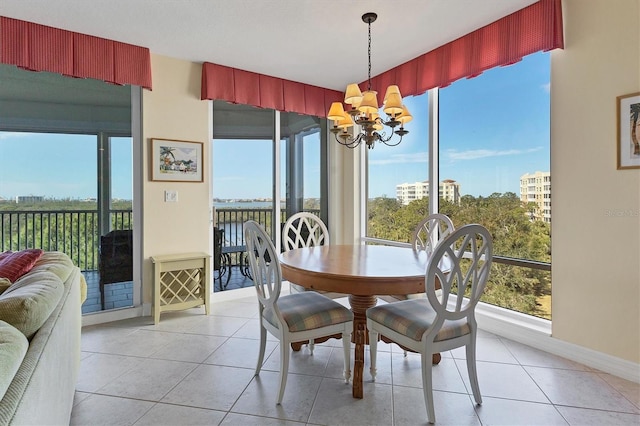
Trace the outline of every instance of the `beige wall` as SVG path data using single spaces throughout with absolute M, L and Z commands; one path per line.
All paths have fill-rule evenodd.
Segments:
M 329 230 L 332 244 L 359 244 L 361 235 L 360 226 L 361 196 L 360 191 L 365 189 L 361 184 L 361 175 L 360 162 L 361 154 L 360 150 L 365 148 L 349 149 L 337 143 L 333 134 L 329 134 L 329 145 L 328 149 L 329 161 L 329 169 L 328 173 L 329 183 Z
M 551 119 L 551 160 L 553 221 L 552 230 L 553 334 L 556 338 L 640 364 L 640 169 L 617 171 L 615 153 L 616 125 L 615 96 L 640 91 L 640 0 L 564 0 L 565 49 L 552 52 Z M 205 182 L 201 184 L 149 182 L 147 161 L 145 159 L 143 251 L 143 302 L 151 301 L 151 269 L 150 256 L 190 251 L 210 251 L 209 195 L 210 188 L 208 132 L 211 119 L 207 102 L 200 100 L 200 65 L 155 55 L 152 59 L 154 90 L 143 92 L 143 131 L 146 159 L 149 138 L 158 137 L 205 142 Z M 358 178 L 352 169 L 354 150 L 345 155 L 344 150 L 331 153 L 331 200 L 340 204 L 331 206 L 331 224 L 339 217 L 343 221 L 331 231 L 334 242 L 350 243 L 359 233 L 358 216 L 351 213 L 359 207 L 357 192 L 350 189 L 357 186 Z M 162 202 L 165 189 L 178 190 L 179 202 L 175 204 Z M 615 212 L 632 212 L 618 217 Z
M 552 193 L 552 312 L 554 337 L 640 364 L 640 169 L 616 170 L 616 96 L 640 91 L 640 0 L 564 0 L 565 49 L 552 52 L 551 81 L 551 159 Z
M 193 252 L 211 253 L 210 212 L 210 183 L 209 125 L 211 118 L 209 111 L 209 102 L 200 100 L 201 65 L 157 55 L 152 55 L 153 91 L 143 90 L 143 111 L 142 128 L 144 149 L 143 162 L 144 175 L 143 182 L 143 303 L 151 303 L 152 291 L 152 264 L 149 257 L 156 255 Z M 204 146 L 203 183 L 176 182 L 163 182 L 149 181 L 149 146 L 151 138 L 167 138 L 181 140 L 202 142 Z M 173 190 L 178 192 L 178 203 L 164 203 L 164 190 Z

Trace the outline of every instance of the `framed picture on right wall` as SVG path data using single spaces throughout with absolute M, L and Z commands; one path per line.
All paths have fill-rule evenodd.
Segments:
M 617 97 L 617 169 L 633 169 L 640 168 L 640 92 Z

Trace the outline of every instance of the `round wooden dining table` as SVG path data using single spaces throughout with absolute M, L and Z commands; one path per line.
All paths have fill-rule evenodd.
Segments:
M 366 327 L 366 310 L 376 305 L 378 295 L 404 295 L 424 292 L 426 266 L 429 258 L 425 251 L 415 251 L 411 248 L 376 245 L 329 245 L 294 249 L 280 254 L 279 258 L 284 279 L 312 290 L 344 293 L 348 298 L 354 317 L 354 329 L 352 337 L 355 344 L 355 357 L 353 381 L 353 396 L 361 399 L 363 394 L 364 345 L 368 343 L 368 333 Z M 434 361 L 439 361 L 439 353 L 437 359 L 434 355 Z

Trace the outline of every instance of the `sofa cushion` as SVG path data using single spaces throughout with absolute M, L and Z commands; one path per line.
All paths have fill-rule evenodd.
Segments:
M 41 257 L 36 261 L 31 271 L 33 272 L 40 271 L 50 271 L 59 277 L 64 283 L 76 267 L 75 265 L 68 255 L 62 252 L 56 251 L 45 251 Z
M 78 269 L 69 256 L 63 252 L 57 251 L 45 251 L 41 258 L 37 260 L 31 272 L 44 271 L 49 271 L 55 274 L 64 282 L 70 277 L 73 271 Z M 86 301 L 87 291 L 87 286 L 85 278 L 81 274 L 81 302 Z M 0 289 L 0 295 L 2 292 L 0 287 Z
M 26 338 L 19 330 L 3 321 L 0 321 L 0 401 L 3 398 L 7 390 L 19 368 L 23 360 L 28 348 L 28 342 Z
M 61 299 L 64 291 L 64 286 L 61 280 L 54 274 L 48 271 L 37 271 L 24 276 L 7 289 L 0 297 L 0 320 L 7 322 L 19 330 L 29 339 L 34 335 L 51 314 Z
M 2 277 L 0 277 L 0 294 L 4 293 L 11 285 L 12 284 L 10 280 L 6 278 Z
M 0 254 L 0 277 L 9 279 L 9 281 L 14 282 L 32 269 L 36 262 L 44 253 L 42 249 L 27 249 L 16 252 L 8 251 Z

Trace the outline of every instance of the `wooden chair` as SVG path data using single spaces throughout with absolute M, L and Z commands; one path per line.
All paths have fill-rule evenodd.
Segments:
M 322 245 L 329 245 L 330 242 L 328 229 L 322 220 L 316 215 L 306 212 L 300 212 L 291 216 L 284 224 L 282 234 L 282 243 L 283 251 L 288 251 L 296 248 L 307 247 Z M 301 285 L 290 282 L 290 293 L 297 293 L 306 291 L 306 288 Z M 348 296 L 345 294 L 339 293 L 319 292 L 332 299 Z
M 476 343 L 477 325 L 475 317 L 475 308 L 485 288 L 490 272 L 492 260 L 492 237 L 482 225 L 473 224 L 464 226 L 455 231 L 435 247 L 432 257 L 428 265 L 425 278 L 426 298 L 406 300 L 373 307 L 366 311 L 369 334 L 371 365 L 371 375 L 375 381 L 377 344 L 379 333 L 401 345 L 421 354 L 423 390 L 428 420 L 431 424 L 435 422 L 432 382 L 432 354 L 466 346 L 466 360 L 468 373 L 474 398 L 478 405 L 482 402 L 476 371 Z M 441 294 L 436 293 L 436 286 L 441 286 Z
M 291 343 L 310 340 L 337 333 L 342 335 L 344 355 L 344 379 L 347 384 L 351 376 L 350 365 L 350 339 L 353 327 L 353 314 L 349 309 L 321 294 L 311 291 L 280 296 L 282 280 L 280 264 L 274 246 L 264 229 L 256 221 L 246 221 L 244 225 L 244 234 L 247 253 L 259 304 L 260 336 L 260 349 L 255 374 L 259 375 L 264 357 L 267 331 L 279 339 L 281 366 L 280 364 L 279 389 L 275 404 L 281 404 L 286 385 Z

